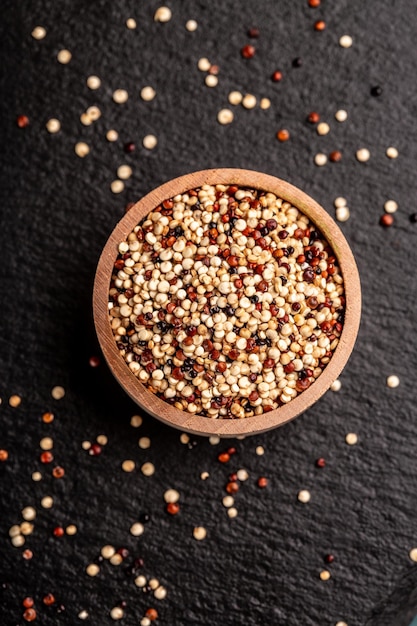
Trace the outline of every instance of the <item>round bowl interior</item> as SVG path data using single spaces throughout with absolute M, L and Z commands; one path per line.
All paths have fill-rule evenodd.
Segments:
M 124 389 L 135 402 L 153 416 L 170 425 L 193 434 L 229 437 L 261 433 L 284 424 L 303 412 L 320 398 L 340 374 L 352 351 L 359 328 L 361 305 L 360 280 L 354 257 L 344 236 L 334 221 L 320 205 L 299 189 L 275 177 L 249 170 L 223 168 L 200 171 L 176 178 L 158 187 L 136 203 L 115 227 L 104 248 L 99 261 L 95 279 L 93 301 L 95 326 L 102 351 L 113 374 Z M 205 184 L 231 184 L 271 192 L 291 203 L 308 217 L 322 233 L 332 248 L 337 258 L 343 275 L 346 303 L 344 326 L 338 345 L 328 365 L 312 385 L 287 404 L 270 412 L 242 419 L 217 419 L 186 413 L 170 405 L 149 391 L 129 369 L 119 352 L 108 318 L 108 292 L 119 243 L 125 240 L 134 227 L 153 209 L 166 199 Z

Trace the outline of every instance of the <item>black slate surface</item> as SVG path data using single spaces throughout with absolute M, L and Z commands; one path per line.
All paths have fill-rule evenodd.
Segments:
M 160 625 L 332 625 L 405 624 L 412 617 L 416 570 L 407 553 L 417 545 L 416 527 L 415 396 L 416 225 L 410 223 L 417 190 L 415 10 L 407 0 L 370 2 L 341 0 L 311 10 L 305 2 L 171 1 L 172 21 L 163 24 L 152 21 L 158 2 L 38 1 L 2 4 L 1 69 L 2 146 L 1 224 L 0 447 L 8 450 L 10 459 L 0 464 L 1 625 L 24 624 L 22 598 L 33 595 L 40 624 L 78 624 L 80 610 L 89 611 L 88 624 L 113 624 L 108 612 L 121 601 L 128 603 L 122 624 L 137 624 L 151 605 L 158 609 Z M 352 218 L 341 226 L 354 252 L 361 274 L 364 308 L 358 343 L 342 377 L 342 391 L 328 394 L 303 416 L 275 432 L 233 443 L 238 453 L 228 465 L 221 465 L 216 458 L 231 442 L 213 446 L 198 437 L 191 448 L 180 443 L 178 433 L 146 417 L 140 430 L 130 427 L 130 416 L 139 412 L 111 377 L 105 365 L 92 369 L 88 357 L 98 354 L 91 314 L 91 287 L 100 250 L 127 205 L 161 183 L 189 171 L 216 166 L 238 166 L 272 173 L 301 187 L 332 213 L 335 196 L 346 196 Z M 233 89 L 272 99 L 270 110 L 234 108 L 235 120 L 230 126 L 220 126 L 215 119 Z M 145 576 L 156 576 L 168 590 L 163 602 L 141 592 L 123 571 L 135 556 L 143 556 Z M 236 496 L 239 517 L 230 521 L 221 501 L 230 471 L 246 466 L 251 476 Z M 85 568 L 107 543 L 131 550 L 123 566 L 104 564 L 97 579 L 86 576 Z M 21 508 L 30 505 L 37 509 L 35 529 L 23 548 L 12 548 L 7 532 L 12 524 L 21 523 Z M 51 466 L 39 463 L 39 439 L 53 436 L 55 462 L 67 470 L 63 480 L 52 479 Z M 201 56 L 220 66 L 219 86 L 209 90 L 196 65 Z M 122 162 L 135 170 L 122 195 L 112 195 L 109 186 Z M 163 492 L 170 486 L 181 491 L 181 513 L 173 519 L 164 512 Z M 379 223 L 385 200 L 392 198 L 400 204 L 393 227 L 384 230 Z M 239 52 L 252 25 L 260 28 L 254 59 L 243 60 Z M 305 116 L 314 109 L 332 126 L 329 135 L 319 138 Z M 90 456 L 80 444 L 104 433 L 110 440 L 99 457 Z M 341 149 L 343 161 L 320 168 L 313 163 L 315 153 Z M 79 114 L 96 103 L 103 116 L 89 128 L 80 125 Z M 152 515 L 141 538 L 131 537 L 129 527 L 143 512 Z M 127 88 L 130 100 L 117 106 L 110 97 L 115 88 Z M 62 132 L 50 136 L 44 125 L 51 116 L 61 120 Z M 84 160 L 74 155 L 74 144 L 86 140 L 92 150 Z M 78 534 L 56 538 L 52 529 L 74 523 Z M 159 138 L 155 151 L 145 151 L 140 140 L 151 132 Z M 151 103 L 140 100 L 140 89 L 151 84 L 158 94 Z M 100 76 L 103 86 L 94 93 L 84 83 L 91 73 Z M 147 459 L 155 463 L 155 476 L 146 479 L 138 468 Z M 207 540 L 196 543 L 191 532 L 196 524 L 207 527 Z M 58 64 L 55 55 L 64 47 L 74 54 L 69 65 Z M 372 153 L 368 163 L 357 163 L 354 152 L 364 146 Z M 292 139 L 283 145 L 274 138 L 278 128 L 289 128 Z M 38 23 L 47 29 L 46 39 L 35 42 L 30 33 Z M 67 396 L 58 402 L 50 397 L 53 385 L 64 385 Z M 312 496 L 307 506 L 296 501 L 299 489 L 310 489 Z M 400 387 L 388 390 L 385 380 L 393 372 L 401 378 Z M 136 471 L 127 475 L 120 468 L 124 459 L 136 460 Z M 353 47 L 345 50 L 337 44 L 341 34 L 353 36 Z M 104 135 L 112 127 L 119 131 L 119 142 L 110 145 Z M 348 110 L 348 120 L 341 125 L 333 119 L 339 107 Z M 358 433 L 358 445 L 349 448 L 344 441 L 347 432 Z M 23 113 L 31 119 L 27 129 L 17 128 L 16 117 Z M 49 409 L 57 415 L 52 425 L 43 424 L 41 414 Z M 389 145 L 399 148 L 399 158 L 389 161 L 384 152 Z M 17 393 L 23 398 L 18 409 L 8 406 L 8 397 Z M 192 34 L 183 27 L 188 18 L 198 20 L 198 30 Z M 150 435 L 151 449 L 138 449 L 137 438 Z M 51 591 L 58 601 L 44 608 L 41 597 Z M 328 25 L 324 32 L 314 32 L 313 23 L 322 17 Z M 53 509 L 42 509 L 40 498 L 53 495 Z M 256 486 L 258 476 L 268 476 L 269 486 L 263 491 Z M 134 140 L 137 151 L 125 155 L 123 144 Z M 283 81 L 273 84 L 269 75 L 281 68 Z M 137 30 L 125 28 L 128 16 L 137 19 Z M 327 583 L 319 579 L 322 568 L 333 574 Z M 369 95 L 376 84 L 384 89 L 380 98 Z M 315 459 L 324 456 L 327 468 L 316 469 Z M 31 473 L 41 470 L 44 480 L 33 483 Z M 23 560 L 22 550 L 31 548 L 34 559 Z M 331 566 L 323 562 L 327 553 L 336 555 Z M 299 69 L 291 66 L 296 56 L 304 61 Z M 257 445 L 265 446 L 265 456 L 255 455 Z M 202 470 L 211 473 L 207 481 L 200 480 Z

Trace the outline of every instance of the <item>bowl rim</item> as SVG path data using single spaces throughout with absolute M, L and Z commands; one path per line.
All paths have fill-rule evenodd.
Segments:
M 359 329 L 361 310 L 361 291 L 359 274 L 353 254 L 345 237 L 333 219 L 315 200 L 295 186 L 274 176 L 252 170 L 233 168 L 218 168 L 201 170 L 172 179 L 154 189 L 139 200 L 115 226 L 104 247 L 99 260 L 95 277 L 93 295 L 93 310 L 95 326 L 100 346 L 110 370 L 127 394 L 143 409 L 159 420 L 178 429 L 197 435 L 231 437 L 262 433 L 282 425 L 295 418 L 316 402 L 339 376 L 352 352 Z M 126 240 L 128 235 L 144 216 L 168 198 L 205 185 L 226 184 L 272 192 L 292 204 L 308 217 L 322 233 L 332 248 L 338 260 L 344 281 L 346 304 L 344 324 L 339 343 L 329 363 L 321 374 L 310 387 L 288 403 L 268 413 L 241 419 L 212 418 L 186 413 L 177 409 L 149 391 L 130 370 L 119 353 L 108 318 L 108 292 L 114 264 L 118 254 L 118 244 Z

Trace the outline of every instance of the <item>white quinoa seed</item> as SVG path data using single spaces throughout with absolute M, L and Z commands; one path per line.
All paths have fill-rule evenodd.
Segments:
M 116 130 L 110 129 L 112 130 L 107 131 L 106 136 L 107 141 L 112 142 L 113 142 L 117 141 L 119 136 Z
M 185 27 L 187 31 L 192 32 L 196 31 L 198 27 L 198 24 L 196 20 L 191 19 L 186 22 Z
M 335 118 L 338 122 L 342 123 L 346 121 L 348 116 L 347 112 L 345 110 L 341 109 L 335 113 Z
M 141 470 L 144 475 L 149 477 L 150 476 L 151 476 L 155 473 L 155 469 L 154 465 L 150 462 L 147 462 L 142 465 Z
M 339 41 L 339 45 L 344 48 L 349 48 L 352 46 L 353 42 L 353 40 L 351 36 L 347 35 L 344 35 L 340 37 Z
M 44 27 L 40 26 L 36 26 L 32 31 L 31 35 L 32 35 L 33 38 L 37 40 L 41 40 L 44 39 L 47 33 L 46 29 Z
M 130 473 L 134 471 L 135 467 L 135 462 L 132 460 L 125 460 L 122 464 L 122 470 L 127 473 Z
M 98 120 L 101 116 L 101 111 L 98 106 L 93 105 L 93 106 L 88 107 L 86 111 L 86 114 L 90 120 L 94 121 Z
M 168 489 L 164 494 L 164 499 L 166 503 L 175 503 L 179 501 L 180 497 L 180 495 L 178 491 L 174 489 Z
M 158 22 L 165 23 L 171 20 L 172 14 L 171 10 L 167 7 L 166 6 L 162 6 L 157 9 L 154 15 L 154 21 Z
M 167 593 L 166 588 L 160 585 L 160 586 L 155 589 L 154 593 L 154 597 L 159 600 L 162 600 L 166 598 Z
M 90 126 L 93 122 L 93 121 L 89 115 L 85 112 L 80 115 L 80 119 L 81 123 L 85 126 Z
M 144 525 L 138 521 L 131 526 L 130 531 L 131 534 L 136 537 L 142 535 L 144 531 Z
M 367 162 L 369 159 L 371 155 L 369 150 L 365 148 L 360 148 L 362 149 L 357 150 L 356 155 L 356 159 L 360 162 Z
M 180 436 L 180 442 L 183 444 L 188 444 L 190 440 L 190 438 L 186 433 L 182 433 Z
M 51 450 L 53 447 L 53 439 L 49 437 L 44 437 L 40 442 L 40 446 L 42 450 Z
M 242 106 L 247 109 L 252 109 L 256 106 L 257 102 L 256 96 L 252 94 L 247 94 L 243 97 L 242 102 Z
M 49 133 L 53 134 L 59 132 L 60 128 L 61 130 L 61 125 L 59 120 L 55 118 L 50 118 L 46 124 L 46 129 L 47 129 Z
M 157 579 L 153 578 L 151 579 L 149 579 L 148 584 L 152 591 L 156 590 L 159 586 L 159 582 Z
M 111 182 L 110 188 L 112 192 L 112 193 L 116 194 L 121 193 L 124 189 L 125 187 L 124 182 L 118 179 L 115 180 Z
M 128 165 L 121 165 L 117 170 L 117 175 L 119 179 L 126 180 L 130 178 L 132 174 L 132 168 Z
M 358 441 L 358 437 L 356 433 L 348 433 L 345 438 L 345 442 L 349 445 L 356 445 Z
M 217 76 L 212 74 L 208 74 L 205 78 L 205 83 L 207 87 L 216 87 L 218 83 L 218 78 Z
M 60 386 L 56 386 L 52 388 L 51 393 L 53 399 L 58 400 L 62 399 L 65 395 L 65 391 L 64 387 Z
M 67 535 L 71 536 L 75 535 L 77 532 L 77 526 L 73 524 L 69 525 L 68 525 L 65 530 Z
M 143 421 L 142 417 L 139 415 L 133 415 L 131 418 L 130 422 L 131 426 L 135 427 L 136 428 L 140 427 L 142 425 Z
M 135 582 L 134 580 L 136 586 L 141 588 L 145 586 L 147 584 L 147 580 L 145 576 L 141 575 L 135 578 Z
M 395 213 L 398 209 L 398 203 L 393 200 L 387 200 L 384 205 L 384 209 L 386 213 Z
M 117 607 L 113 607 L 110 612 L 110 617 L 114 620 L 119 620 L 123 618 L 124 616 L 124 611 L 121 607 L 115 606 Z
M 307 503 L 310 501 L 311 497 L 311 495 L 309 491 L 307 490 L 300 490 L 298 494 L 298 500 L 302 503 Z
M 399 386 L 400 382 L 400 380 L 398 376 L 394 375 L 391 375 L 387 377 L 386 381 L 386 385 L 390 388 L 395 388 Z
M 81 610 L 78 614 L 78 618 L 82 620 L 86 620 L 89 616 L 89 615 L 88 611 L 84 610 Z
M 58 51 L 57 59 L 59 63 L 63 64 L 67 64 L 71 61 L 72 57 L 72 55 L 70 51 L 66 49 L 65 49 Z
M 154 149 L 158 143 L 157 139 L 155 135 L 151 134 L 147 135 L 143 138 L 142 143 L 145 149 L 150 150 Z
M 202 472 L 200 475 L 201 480 L 207 480 L 209 477 L 209 473 L 205 471 L 206 472 Z
M 110 564 L 114 566 L 118 566 L 123 562 L 123 558 L 120 554 L 116 553 L 109 559 Z
M 108 443 L 108 439 L 106 435 L 98 435 L 96 439 L 97 443 L 102 446 L 106 445 Z
M 270 108 L 271 104 L 271 102 L 269 98 L 262 98 L 260 101 L 260 107 L 262 110 L 266 110 Z
M 12 538 L 16 536 L 20 535 L 20 526 L 18 525 L 14 525 L 10 527 L 9 532 L 9 536 Z
M 209 443 L 212 445 L 218 445 L 220 442 L 220 437 L 217 435 L 213 435 L 209 437 Z
M 335 626 L 348 626 L 348 624 L 347 623 L 343 621 L 338 621 L 340 622 L 337 622 Z
M 40 482 L 38 481 L 42 480 L 42 474 L 39 472 L 37 471 L 32 473 L 32 480 L 35 482 Z
M 228 495 L 223 497 L 222 502 L 224 507 L 229 508 L 233 506 L 234 504 L 234 498 L 230 495 Z
M 205 539 L 207 535 L 207 532 L 205 528 L 203 527 L 194 527 L 193 531 L 193 535 L 196 540 L 200 541 Z
M 326 122 L 322 122 L 318 124 L 316 128 L 317 134 L 322 136 L 327 135 L 330 131 L 330 126 Z
M 346 206 L 341 206 L 343 207 L 338 207 L 336 210 L 336 217 L 337 221 L 342 222 L 346 222 L 350 217 L 350 209 Z
M 36 517 L 36 509 L 33 507 L 29 506 L 24 508 L 21 512 L 23 519 L 27 521 L 31 521 L 35 519 Z
M 126 90 L 122 89 L 118 89 L 113 92 L 112 98 L 113 96 L 113 101 L 118 104 L 122 104 L 126 102 L 128 99 L 128 93 Z
M 318 166 L 324 166 L 327 162 L 327 155 L 323 153 L 317 153 L 314 158 L 314 163 Z
M 154 88 L 150 86 L 146 86 L 142 88 L 140 95 L 143 101 L 151 101 L 155 98 L 156 94 L 156 92 Z
M 146 616 L 142 618 L 140 622 L 140 626 L 151 626 L 151 620 Z
M 142 449 L 148 449 L 151 445 L 151 441 L 149 437 L 141 437 L 138 442 L 138 446 Z
M 338 197 L 334 200 L 334 204 L 335 208 L 339 208 L 347 206 L 347 200 L 343 197 Z
M 133 18 L 128 18 L 126 21 L 126 27 L 129 29 L 136 29 L 137 25 L 136 20 Z
M 83 158 L 89 154 L 90 150 L 90 149 L 87 143 L 83 142 L 78 142 L 75 146 L 75 152 L 78 157 Z
M 242 102 L 243 96 L 239 91 L 231 91 L 228 96 L 228 100 L 231 105 L 238 105 Z
M 219 111 L 217 115 L 217 120 L 221 125 L 225 125 L 229 124 L 233 121 L 234 117 L 234 116 L 233 112 L 229 109 L 224 108 Z
M 409 553 L 409 557 L 413 562 L 417 562 L 417 548 L 412 548 Z
M 91 447 L 91 442 L 89 441 L 83 441 L 81 445 L 81 447 L 85 450 L 89 450 Z
M 88 576 L 93 577 L 97 576 L 99 574 L 100 570 L 99 566 L 93 563 L 90 563 L 86 568 L 86 572 Z
M 320 578 L 322 581 L 326 581 L 330 579 L 331 575 L 329 571 L 327 570 L 322 570 L 320 573 Z
M 238 510 L 234 507 L 232 507 L 227 510 L 227 515 L 228 513 L 229 518 L 233 518 L 237 517 L 238 513 Z
M 22 534 L 22 535 L 26 536 L 32 534 L 34 527 L 34 525 L 29 522 L 25 521 L 20 526 L 20 530 Z
M 95 90 L 99 89 L 101 85 L 101 81 L 99 77 L 95 75 L 92 75 L 88 77 L 86 82 L 87 86 L 90 90 Z
M 238 470 L 237 475 L 238 480 L 242 482 L 246 481 L 249 477 L 249 474 L 247 470 L 242 468 Z
M 102 547 L 101 552 L 101 556 L 105 559 L 110 559 L 116 552 L 115 548 L 113 546 L 109 545 L 106 545 Z
M 399 154 L 398 150 L 394 147 L 388 147 L 386 150 L 386 156 L 391 159 L 395 159 L 397 158 Z
M 206 58 L 200 58 L 197 65 L 199 70 L 205 72 L 206 72 L 210 69 L 211 65 L 210 61 Z
M 21 403 L 21 397 L 15 394 L 15 395 L 10 396 L 9 401 L 9 405 L 13 408 L 17 408 Z
M 330 389 L 335 392 L 337 392 L 341 389 L 342 385 L 341 381 L 338 379 L 331 384 Z
M 257 446 L 255 450 L 255 451 L 258 456 L 260 456 L 264 455 L 265 451 L 264 447 L 262 446 Z
M 52 508 L 52 507 L 54 503 L 53 498 L 50 496 L 46 496 L 41 499 L 41 504 L 42 508 L 48 509 Z
M 23 535 L 19 534 L 11 538 L 11 542 L 14 547 L 20 547 L 24 545 L 25 543 L 25 539 Z

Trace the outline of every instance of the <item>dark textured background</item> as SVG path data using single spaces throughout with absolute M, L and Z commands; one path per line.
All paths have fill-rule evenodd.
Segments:
M 22 598 L 34 596 L 41 624 L 78 624 L 77 612 L 87 608 L 92 624 L 112 624 L 108 611 L 121 600 L 128 602 L 123 624 L 137 624 L 148 606 L 158 607 L 161 625 L 330 626 L 343 619 L 350 626 L 363 625 L 378 610 L 377 625 L 399 625 L 416 573 L 407 552 L 417 545 L 415 376 L 416 226 L 408 221 L 415 211 L 417 186 L 415 9 L 407 0 L 323 0 L 320 9 L 309 9 L 306 0 L 240 2 L 169 1 L 174 15 L 167 25 L 153 22 L 156 0 L 138 3 L 131 0 L 2 2 L 1 46 L 2 140 L 1 228 L 0 447 L 9 450 L 9 460 L 0 466 L 1 624 L 22 624 Z M 179 434 L 147 417 L 139 431 L 130 427 L 130 416 L 138 411 L 110 376 L 104 364 L 92 370 L 87 359 L 98 351 L 91 316 L 91 292 L 96 263 L 107 237 L 129 203 L 170 178 L 199 168 L 238 165 L 283 177 L 308 192 L 332 214 L 334 197 L 344 195 L 351 209 L 351 219 L 342 226 L 358 262 L 363 288 L 363 320 L 356 348 L 343 375 L 341 392 L 328 394 L 301 418 L 274 432 L 235 443 L 238 451 L 230 465 L 219 464 L 216 456 L 228 443 L 214 447 L 201 438 L 191 450 L 179 442 Z M 89 578 L 84 571 L 105 543 L 126 547 L 145 560 L 145 575 L 157 577 L 169 592 L 163 603 L 139 591 L 120 568 L 105 564 L 98 578 Z M 221 127 L 215 118 L 233 88 L 271 98 L 270 110 L 234 108 L 235 122 Z M 39 510 L 34 532 L 27 541 L 35 556 L 27 562 L 7 538 L 10 525 L 21 522 L 20 510 L 29 503 Z M 229 472 L 246 466 L 251 475 L 235 498 L 239 516 L 231 521 L 221 503 Z M 56 462 L 66 468 L 66 477 L 56 481 L 39 461 L 39 439 L 52 435 Z M 196 61 L 204 56 L 220 66 L 219 87 L 208 89 Z M 109 186 L 122 162 L 131 164 L 135 172 L 121 195 L 112 195 Z M 181 491 L 182 513 L 173 519 L 164 512 L 163 491 L 170 486 Z M 260 27 L 256 56 L 248 62 L 239 56 L 250 26 Z M 386 198 L 399 202 L 394 227 L 385 230 L 378 224 Z M 91 457 L 80 446 L 103 432 L 110 438 L 100 457 Z M 305 116 L 314 109 L 331 125 L 331 134 L 319 138 Z M 314 153 L 341 149 L 343 162 L 318 168 L 313 164 Z M 103 116 L 89 128 L 80 125 L 79 116 L 91 104 L 99 104 Z M 143 536 L 134 539 L 128 528 L 145 511 L 152 516 Z M 77 524 L 78 535 L 58 539 L 51 534 L 55 525 Z M 42 607 L 42 595 L 52 591 L 65 611 Z M 328 552 L 335 554 L 328 583 L 318 579 Z M 150 132 L 158 136 L 158 147 L 150 153 L 141 147 L 141 138 Z M 128 103 L 116 106 L 110 95 L 118 87 L 129 90 Z M 140 100 L 140 89 L 150 83 L 158 94 L 151 104 Z M 92 152 L 83 160 L 72 149 L 78 140 L 88 141 Z M 51 116 L 61 120 L 62 132 L 50 136 L 44 125 Z M 138 470 L 144 459 L 155 462 L 156 474 L 147 479 Z M 103 87 L 92 93 L 84 82 L 91 73 L 100 76 Z M 57 64 L 56 53 L 65 47 L 74 55 L 70 65 Z M 191 535 L 194 525 L 207 526 L 207 540 L 197 543 Z M 49 31 L 44 41 L 33 41 L 30 32 L 39 23 Z M 290 129 L 291 141 L 279 145 L 274 135 L 281 126 Z M 49 393 L 56 383 L 66 387 L 66 397 L 57 403 Z M 355 161 L 355 151 L 366 146 L 372 157 L 366 165 Z M 136 439 L 147 434 L 153 439 L 150 451 L 139 450 Z M 130 457 L 138 463 L 135 473 L 125 474 L 119 466 Z M 387 389 L 385 379 L 394 372 L 402 379 L 398 389 Z M 109 127 L 119 130 L 120 141 L 109 145 L 104 136 Z M 312 495 L 309 505 L 297 503 L 297 492 L 306 487 Z M 339 48 L 338 38 L 345 33 L 354 37 L 352 49 Z M 44 495 L 54 495 L 55 507 L 46 511 L 38 504 Z M 340 125 L 332 117 L 339 107 L 348 110 L 349 119 Z M 391 162 L 384 154 L 389 144 L 399 148 L 400 158 Z M 7 398 L 15 392 L 23 397 L 19 409 L 10 408 Z M 359 445 L 348 447 L 344 439 L 347 432 L 358 432 Z M 53 425 L 43 424 L 40 416 L 48 409 L 57 414 Z M 277 67 L 285 74 L 281 84 L 272 83 L 269 76 Z M 16 128 L 17 114 L 29 115 L 29 128 Z M 198 31 L 189 34 L 183 25 L 190 18 L 198 20 Z M 269 488 L 260 491 L 255 480 L 263 474 L 269 478 Z M 328 28 L 315 33 L 313 23 L 323 16 Z M 380 84 L 384 92 L 379 98 L 370 97 L 370 87 Z M 126 141 L 138 144 L 133 155 L 122 152 Z M 319 471 L 313 462 L 324 455 L 328 467 Z M 138 20 L 135 32 L 125 27 L 128 16 Z M 30 476 L 40 468 L 45 478 L 36 484 Z M 303 58 L 302 68 L 291 68 L 295 56 Z M 384 610 L 385 599 L 394 591 L 390 601 L 396 608 Z M 257 444 L 266 447 L 262 458 L 254 453 Z M 206 469 L 211 477 L 204 483 L 198 476 Z

